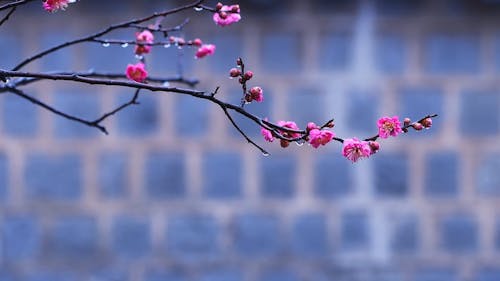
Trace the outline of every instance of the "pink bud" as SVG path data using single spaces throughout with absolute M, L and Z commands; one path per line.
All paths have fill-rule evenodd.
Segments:
M 283 148 L 285 148 L 289 146 L 289 141 L 284 140 L 280 140 L 280 146 Z
M 228 15 L 226 12 L 222 11 L 219 12 L 219 16 L 221 19 L 225 19 L 229 16 Z
M 412 126 L 415 130 L 419 131 L 423 129 L 423 125 L 420 123 L 417 122 L 412 125 Z
M 252 103 L 252 96 L 251 95 L 247 93 L 246 95 L 245 93 L 245 97 L 244 97 L 246 102 L 250 103 L 251 101 Z
M 307 124 L 306 131 L 310 131 L 314 129 L 318 129 L 318 127 L 314 122 L 310 122 Z
M 219 2 L 218 2 L 215 8 L 217 12 L 218 11 L 221 10 L 223 6 L 223 4 Z
M 432 125 L 432 119 L 430 118 L 426 118 L 422 121 L 422 125 L 426 128 L 430 128 Z
M 230 77 L 234 77 L 232 78 L 238 77 L 241 73 L 241 71 L 240 70 L 236 68 L 231 68 L 229 74 L 230 72 Z
M 373 154 L 377 152 L 380 148 L 380 144 L 378 142 L 374 141 L 369 141 L 369 143 L 368 143 L 371 149 L 371 154 Z
M 406 126 L 410 125 L 411 121 L 410 118 L 404 118 L 404 122 L 403 120 L 404 126 Z
M 239 13 L 240 9 L 239 5 L 232 5 L 231 8 L 231 12 L 235 13 Z
M 253 72 L 251 71 L 246 71 L 244 75 L 244 79 L 246 80 L 250 80 L 253 76 Z
M 198 47 L 202 45 L 202 40 L 198 38 L 197 38 L 193 40 L 193 45 L 198 46 Z
M 239 66 L 241 66 L 243 63 L 241 59 L 242 58 L 239 58 L 236 60 L 236 64 Z

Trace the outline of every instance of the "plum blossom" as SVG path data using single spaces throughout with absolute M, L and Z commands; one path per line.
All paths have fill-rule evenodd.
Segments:
M 331 141 L 334 136 L 334 133 L 328 130 L 322 130 L 315 128 L 309 131 L 309 142 L 314 148 L 318 148 L 321 145 L 325 145 L 329 142 Z
M 135 52 L 137 55 L 141 55 L 145 53 L 149 53 L 152 47 L 151 45 L 143 45 L 146 44 L 152 44 L 154 40 L 154 36 L 149 30 L 145 30 L 139 33 L 136 33 L 136 40 L 137 44 L 135 47 Z
M 343 156 L 352 161 L 353 163 L 358 161 L 361 158 L 365 157 L 369 157 L 372 153 L 372 149 L 371 149 L 369 144 L 365 141 L 361 141 L 356 138 L 352 138 L 350 139 L 345 139 L 343 143 Z
M 44 0 L 43 3 L 43 7 L 46 11 L 51 12 L 55 12 L 58 10 L 65 10 L 70 2 L 71 3 L 76 2 L 76 0 L 75 0 Z
M 292 121 L 278 121 L 277 125 L 281 127 L 282 127 L 294 130 L 300 130 L 296 123 Z M 282 131 L 280 129 L 280 133 L 285 137 L 290 138 L 297 138 L 301 136 L 301 133 Z
M 257 87 L 252 87 L 249 91 L 246 97 L 245 96 L 246 101 L 250 102 L 254 100 L 257 102 L 262 102 L 263 100 L 263 91 L 261 87 L 255 86 Z
M 202 58 L 208 55 L 211 55 L 215 53 L 216 46 L 212 44 L 204 44 L 198 49 L 195 55 L 196 58 Z
M 272 132 L 264 128 L 261 128 L 261 134 L 264 138 L 265 140 L 269 142 L 273 142 L 274 140 L 274 136 L 273 138 Z
M 148 75 L 147 71 L 145 70 L 145 66 L 144 64 L 139 62 L 140 63 L 134 64 L 136 65 L 128 64 L 128 65 L 126 69 L 126 77 L 131 80 L 133 80 L 140 83 L 145 81 Z
M 213 19 L 216 24 L 223 27 L 223 26 L 227 26 L 239 21 L 241 18 L 239 5 L 219 5 L 217 6 L 221 8 L 213 15 Z
M 377 123 L 379 130 L 379 136 L 382 138 L 387 138 L 390 136 L 388 135 L 396 137 L 398 134 L 402 132 L 401 122 L 399 121 L 398 116 L 393 116 L 395 117 L 383 117 L 379 119 Z
M 274 141 L 274 137 L 271 131 L 263 127 L 262 126 L 260 133 L 261 131 L 261 135 L 265 138 L 264 139 L 269 142 L 273 142 Z M 266 118 L 264 118 L 264 121 L 268 121 L 268 119 Z

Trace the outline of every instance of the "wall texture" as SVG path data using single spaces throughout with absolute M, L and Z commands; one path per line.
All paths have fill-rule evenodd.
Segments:
M 375 123 L 379 116 L 396 114 L 416 119 L 428 113 L 440 113 L 431 130 L 382 141 L 380 154 L 354 165 L 341 157 L 338 143 L 317 150 L 293 145 L 284 151 L 275 144 L 265 144 L 272 154 L 265 158 L 238 135 L 217 107 L 197 100 L 171 94 L 143 93 L 139 104 L 106 121 L 110 136 L 103 136 L 96 130 L 57 117 L 9 94 L 0 95 L 0 280 L 59 281 L 79 280 L 98 281 L 245 281 L 353 280 L 368 281 L 493 281 L 500 280 L 500 29 L 498 1 L 318 1 L 242 1 L 242 22 L 227 28 L 215 27 L 209 14 L 193 12 L 166 20 L 171 25 L 178 24 L 185 15 L 193 19 L 184 34 L 217 44 L 216 55 L 195 61 L 192 50 L 156 48 L 149 59 L 152 74 L 176 76 L 179 51 L 186 77 L 197 77 L 203 82 L 197 87 L 209 90 L 221 85 L 220 97 L 237 102 L 240 97 L 237 82 L 227 79 L 227 71 L 241 55 L 255 74 L 252 82 L 265 88 L 265 104 L 248 106 L 251 111 L 274 120 L 293 119 L 303 126 L 309 121 L 321 122 L 334 117 L 338 136 L 369 136 L 376 132 Z M 0 68 L 11 68 L 20 58 L 54 44 L 97 30 L 101 26 L 176 4 L 165 1 L 79 1 L 63 13 L 48 15 L 35 3 L 18 11 L 13 20 L 0 28 Z M 46 82 L 27 89 L 30 94 L 79 116 L 94 118 L 133 95 L 131 90 Z M 33 64 L 28 70 L 95 70 L 122 72 L 134 59 L 132 48 L 110 47 L 88 44 L 69 49 Z M 236 120 L 263 144 L 257 128 L 241 118 Z M 114 36 L 134 36 L 123 32 Z

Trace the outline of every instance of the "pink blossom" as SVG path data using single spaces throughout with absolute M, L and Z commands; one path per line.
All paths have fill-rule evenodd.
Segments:
M 255 100 L 257 102 L 262 102 L 263 100 L 263 91 L 261 87 L 257 87 L 256 85 L 256 87 L 252 87 L 249 92 L 251 97 L 251 100 Z
M 143 45 L 146 44 L 152 44 L 154 40 L 154 36 L 149 30 L 145 30 L 139 33 L 136 33 L 136 40 L 137 44 L 135 48 L 135 53 L 139 55 L 146 53 L 149 53 L 152 47 L 151 45 Z
M 300 130 L 296 123 L 292 121 L 278 121 L 277 125 L 281 127 L 282 127 L 294 130 Z M 294 132 L 280 131 L 280 132 L 284 137 L 291 138 L 297 138 L 301 136 L 301 134 L 299 133 Z
M 379 136 L 382 138 L 388 138 L 389 135 L 394 137 L 398 135 L 398 134 L 402 132 L 402 129 L 401 124 L 398 118 L 398 116 L 395 116 L 391 118 L 389 117 L 383 117 L 379 119 L 377 124 L 379 129 Z
M 343 156 L 352 161 L 353 163 L 357 161 L 361 158 L 370 156 L 372 151 L 367 141 L 361 141 L 356 138 L 351 138 L 353 139 L 345 139 L 343 143 Z
M 264 138 L 265 140 L 269 142 L 273 142 L 274 140 L 274 139 L 273 135 L 271 131 L 266 129 L 263 126 L 261 129 L 261 134 Z M 264 118 L 264 121 L 268 121 L 268 119 L 266 118 Z
M 147 78 L 148 74 L 143 63 L 138 63 L 134 65 L 130 64 L 129 64 L 126 69 L 126 76 L 128 79 L 133 80 L 137 82 L 142 82 Z
M 368 143 L 370 147 L 371 151 L 371 154 L 375 154 L 380 148 L 380 144 L 378 142 L 374 141 L 369 141 Z
M 319 129 L 319 127 L 313 122 L 309 122 L 306 127 L 306 130 L 309 131 L 313 130 L 314 129 Z
M 334 136 L 334 133 L 328 130 L 311 129 L 309 133 L 309 142 L 314 148 L 318 148 L 321 145 L 325 145 L 329 142 L 331 141 Z
M 70 3 L 74 2 L 76 1 L 66 0 L 44 0 L 43 3 L 43 7 L 46 11 L 51 12 L 55 12 L 58 10 L 65 10 L 67 7 L 69 2 Z
M 196 58 L 202 58 L 208 55 L 210 55 L 214 54 L 216 47 L 215 45 L 211 44 L 204 44 L 198 49 L 195 55 Z
M 264 138 L 265 140 L 269 142 L 273 142 L 274 140 L 274 136 L 273 138 L 272 132 L 264 128 L 261 128 L 261 134 Z
M 239 21 L 241 18 L 240 12 L 239 5 L 223 5 L 221 9 L 213 15 L 213 19 L 216 24 L 220 26 L 227 26 Z

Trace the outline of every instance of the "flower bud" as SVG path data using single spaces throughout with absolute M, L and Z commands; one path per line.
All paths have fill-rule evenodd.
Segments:
M 422 121 L 422 125 L 426 128 L 430 128 L 432 125 L 432 119 L 430 118 L 426 118 Z
M 289 146 L 289 141 L 284 140 L 280 140 L 280 146 L 283 148 L 285 148 Z
M 415 122 L 417 123 L 412 124 L 412 126 L 415 130 L 419 131 L 423 129 L 423 125 L 421 123 Z
M 404 118 L 404 122 L 403 120 L 404 126 L 406 126 L 410 125 L 411 121 L 410 118 Z
M 306 131 L 308 132 L 314 129 L 318 129 L 318 127 L 314 122 L 310 122 L 307 124 Z
M 247 81 L 242 77 L 239 78 L 239 83 L 242 84 L 243 84 Z
M 223 5 L 222 3 L 218 2 L 216 5 L 215 9 L 217 10 L 215 11 L 218 11 L 222 9 Z
M 243 63 L 241 59 L 242 58 L 239 58 L 236 60 L 236 64 L 239 66 L 241 66 Z
M 231 8 L 231 12 L 235 13 L 239 13 L 238 12 L 240 9 L 239 5 L 235 4 L 237 5 L 232 5 Z
M 241 73 L 241 71 L 240 70 L 236 68 L 232 68 L 229 73 L 231 78 L 232 76 L 233 78 L 238 77 Z
M 221 12 L 220 10 L 219 15 L 221 19 L 226 19 L 228 16 L 226 12 L 222 11 Z
M 246 80 L 250 80 L 253 76 L 253 72 L 251 71 L 246 71 L 244 75 L 244 79 Z
M 263 91 L 261 87 L 255 86 L 256 87 L 252 87 L 249 92 L 251 96 L 252 100 L 254 100 L 258 102 L 262 102 L 263 100 Z
M 331 128 L 332 128 L 336 125 L 335 124 L 333 120 L 327 123 L 329 124 L 326 124 L 326 127 Z
M 247 93 L 244 98 L 247 103 L 253 102 L 251 101 L 253 100 L 252 95 Z
M 369 141 L 369 145 L 371 150 L 371 154 L 375 154 L 380 148 L 380 144 L 378 142 L 374 141 Z
M 199 46 L 198 47 L 202 45 L 202 40 L 198 38 L 197 38 L 195 39 L 194 39 L 192 44 L 195 46 Z

